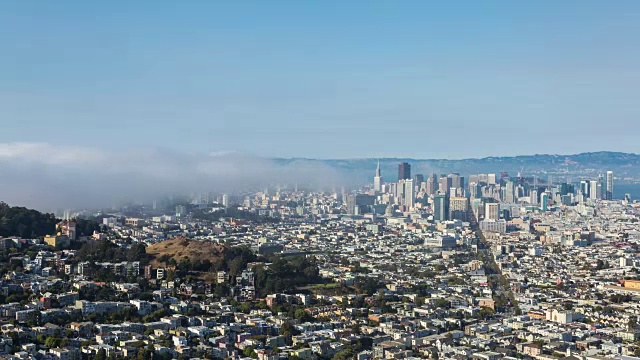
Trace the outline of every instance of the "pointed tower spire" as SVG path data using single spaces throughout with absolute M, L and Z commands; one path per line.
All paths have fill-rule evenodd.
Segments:
M 382 188 L 382 179 L 380 167 L 380 160 L 378 160 L 377 168 L 376 169 L 376 173 L 374 179 L 374 190 L 378 192 L 380 192 Z

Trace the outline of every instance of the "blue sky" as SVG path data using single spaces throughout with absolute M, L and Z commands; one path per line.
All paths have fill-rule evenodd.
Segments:
M 637 100 L 640 89 L 640 1 L 462 1 L 440 2 L 418 1 L 107 1 L 3 1 L 0 10 L 0 142 L 50 143 L 105 149 L 163 148 L 192 153 L 239 151 L 265 156 L 329 158 L 375 157 L 455 158 L 542 153 L 569 153 L 604 150 L 638 152 L 640 104 Z

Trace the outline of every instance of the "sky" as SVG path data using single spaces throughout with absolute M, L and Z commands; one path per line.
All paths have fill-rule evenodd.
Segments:
M 640 137 L 640 102 L 636 101 L 640 90 L 640 1 L 632 0 L 610 2 L 581 0 L 569 1 L 278 1 L 51 1 L 7 0 L 0 7 L 0 158 L 23 160 L 25 147 L 65 153 L 71 160 L 91 154 L 110 159 L 121 153 L 155 150 L 194 156 L 233 151 L 265 157 L 345 158 L 406 157 L 419 158 L 456 158 L 545 153 L 565 154 L 604 150 L 636 152 Z

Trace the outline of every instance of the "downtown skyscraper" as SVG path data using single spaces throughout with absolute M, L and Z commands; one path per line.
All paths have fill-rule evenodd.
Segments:
M 605 199 L 608 200 L 612 200 L 613 198 L 613 172 L 611 171 L 607 171 L 606 174 L 606 182 Z
M 380 163 L 378 160 L 378 162 L 374 179 L 374 190 L 377 192 L 381 192 L 382 188 L 382 183 L 383 179 L 381 175 Z
M 405 162 L 403 162 L 399 164 L 398 169 L 398 180 L 406 180 L 411 179 L 411 165 Z

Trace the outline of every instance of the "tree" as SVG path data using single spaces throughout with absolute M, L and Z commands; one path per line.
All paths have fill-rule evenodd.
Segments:
M 239 309 L 242 312 L 248 314 L 250 313 L 253 307 L 251 303 L 249 302 L 244 302 L 240 304 Z
M 300 308 L 299 308 L 297 309 L 296 309 L 294 314 L 294 318 L 302 323 L 313 320 L 309 313 L 307 313 L 304 309 Z
M 106 351 L 106 350 L 101 348 L 97 353 L 95 357 L 94 356 L 94 360 L 107 360 Z
M 52 336 L 50 336 L 46 338 L 45 342 L 45 346 L 51 349 L 59 347 L 61 340 L 60 338 Z
M 255 358 L 257 358 L 257 355 L 254 347 L 248 346 L 243 349 L 243 354 L 248 357 Z

